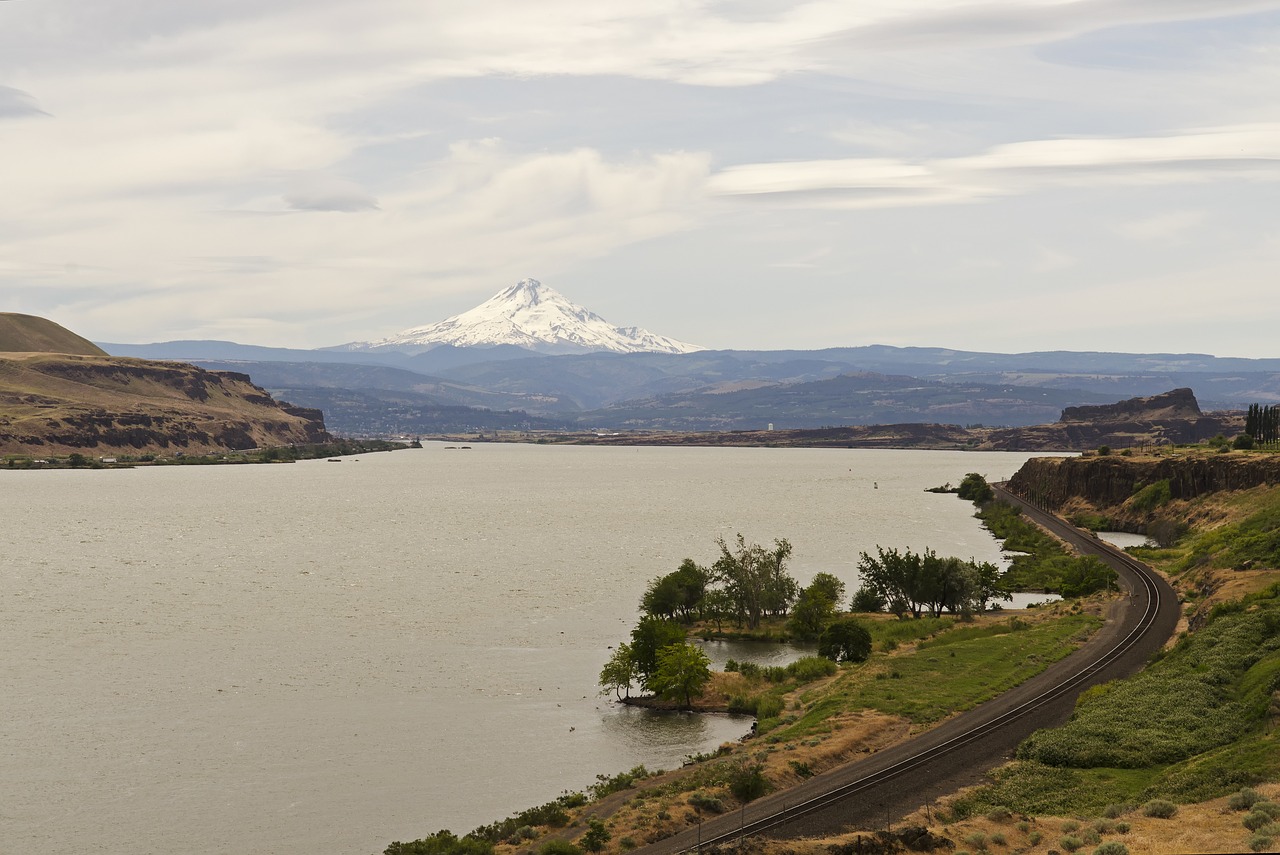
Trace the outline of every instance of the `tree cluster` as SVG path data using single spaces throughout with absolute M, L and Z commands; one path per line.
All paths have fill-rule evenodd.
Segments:
M 999 568 L 988 562 L 964 561 L 954 557 L 941 557 L 928 548 L 922 554 L 878 547 L 875 558 L 864 552 L 860 554 L 859 571 L 863 586 L 855 598 L 855 607 L 881 601 L 895 615 L 902 617 L 909 613 L 919 619 L 926 610 L 934 617 L 945 611 L 963 615 L 985 611 L 989 602 L 996 599 L 1010 600 L 1011 596 L 1001 582 Z
M 1280 441 L 1280 405 L 1270 405 L 1252 404 L 1248 409 L 1246 417 L 1244 433 L 1252 437 L 1256 442 L 1265 443 Z
M 648 616 L 691 623 L 697 620 L 733 621 L 739 626 L 756 629 L 765 616 L 786 616 L 800 593 L 798 583 L 787 573 L 785 565 L 793 550 L 787 539 L 776 540 L 771 550 L 757 544 L 747 544 L 739 534 L 733 549 L 723 538 L 717 541 L 721 555 L 710 568 L 700 566 L 691 559 L 685 559 L 677 570 L 652 580 L 641 601 L 641 609 Z

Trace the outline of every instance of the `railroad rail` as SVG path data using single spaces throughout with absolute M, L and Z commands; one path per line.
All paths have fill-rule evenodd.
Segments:
M 891 821 L 895 804 L 901 810 L 924 803 L 919 794 L 951 784 L 964 785 L 1004 758 L 1031 730 L 1064 722 L 1081 690 L 1093 684 L 1137 672 L 1171 635 L 1179 615 L 1177 596 L 1161 575 L 1133 557 L 1012 494 L 1001 484 L 993 486 L 999 499 L 1017 506 L 1023 513 L 1081 552 L 1099 557 L 1117 571 L 1127 596 L 1116 605 L 1107 626 L 1078 651 L 1021 685 L 909 741 L 866 758 L 829 771 L 784 791 L 638 850 L 646 855 L 678 855 L 701 846 L 723 844 L 738 838 L 768 833 L 780 837 L 833 832 L 851 825 L 879 825 L 879 820 Z

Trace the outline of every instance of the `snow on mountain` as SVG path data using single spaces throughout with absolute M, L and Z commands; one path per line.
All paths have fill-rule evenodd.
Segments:
M 424 351 L 445 343 L 459 347 L 513 345 L 544 353 L 577 353 L 589 351 L 683 353 L 698 351 L 701 347 L 654 334 L 636 327 L 614 327 L 597 315 L 573 303 L 558 292 L 534 279 L 523 279 L 471 310 L 437 323 L 411 328 L 384 339 L 347 345 L 349 350 L 392 349 L 411 351 Z

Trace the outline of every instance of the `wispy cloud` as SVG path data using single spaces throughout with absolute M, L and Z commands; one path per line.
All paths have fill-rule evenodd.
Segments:
M 1280 127 L 1280 123 L 1195 130 L 1155 137 L 1036 140 L 999 145 L 977 155 L 914 162 L 877 158 L 751 164 L 729 167 L 714 174 L 708 184 L 712 192 L 726 196 L 775 194 L 796 197 L 791 202 L 828 207 L 875 207 L 943 204 L 1030 193 L 1048 186 L 1095 184 L 1165 184 L 1240 176 L 1280 181 Z

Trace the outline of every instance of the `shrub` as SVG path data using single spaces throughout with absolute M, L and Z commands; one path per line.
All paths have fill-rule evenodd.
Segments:
M 1004 834 L 1000 832 L 995 832 L 990 835 L 990 842 L 995 845 L 1003 846 L 1007 846 L 1007 840 Z
M 1071 836 L 1065 836 L 1060 840 L 1059 845 L 1068 852 L 1075 852 L 1083 847 L 1084 843 L 1078 838 Z
M 539 849 L 539 855 L 582 855 L 583 850 L 576 845 L 568 841 L 562 840 L 550 840 Z
M 1145 816 L 1154 818 L 1167 819 L 1172 818 L 1177 812 L 1177 807 L 1173 803 L 1163 799 L 1155 799 L 1148 802 L 1144 805 L 1143 812 Z
M 1266 852 L 1271 851 L 1274 842 L 1273 838 L 1264 834 L 1254 834 L 1249 841 L 1249 846 L 1252 851 L 1257 852 Z
M 989 811 L 986 816 L 989 821 L 1000 823 L 1006 823 L 1012 820 L 1012 812 L 1007 808 L 999 806 Z
M 1130 824 L 1126 822 L 1117 822 L 1115 825 L 1115 832 L 1122 834 L 1128 834 L 1131 828 Z
M 1270 801 L 1257 801 L 1252 807 L 1253 811 L 1264 813 L 1273 819 L 1280 818 L 1280 805 Z
M 1101 837 L 1098 831 L 1093 828 L 1087 828 L 1080 835 L 1084 843 L 1090 845 L 1097 845 L 1101 843 Z
M 1262 796 L 1255 790 L 1249 787 L 1244 787 L 1228 799 L 1228 806 L 1231 810 L 1238 811 L 1242 811 L 1250 809 L 1257 803 L 1262 800 Z
M 1095 849 L 1093 855 L 1128 855 L 1128 849 L 1124 844 L 1118 841 L 1109 841 L 1102 844 Z
M 1033 830 L 1028 835 L 1028 842 L 1033 846 L 1039 845 L 1042 839 L 1042 834 L 1038 831 Z
M 1258 831 L 1271 823 L 1273 818 L 1266 814 L 1255 810 L 1244 817 L 1242 824 L 1250 831 Z
M 629 836 L 621 837 L 618 842 L 621 849 L 628 851 L 636 848 L 637 846 L 635 839 Z
M 726 807 L 721 799 L 701 792 L 694 792 L 689 796 L 687 800 L 690 805 L 701 811 L 713 814 L 720 814 L 726 812 Z
M 1255 445 L 1254 437 L 1248 434 L 1242 434 L 1235 437 L 1232 443 L 1232 448 L 1239 450 L 1246 450 L 1253 449 Z
M 1061 829 L 1064 834 L 1072 834 L 1080 828 L 1080 824 L 1073 820 L 1066 820 L 1061 825 Z
M 1103 811 L 1103 816 L 1109 819 L 1116 819 L 1128 811 L 1127 806 L 1120 804 L 1110 804 L 1105 807 Z
M 863 662 L 869 657 L 872 647 L 872 639 L 866 628 L 856 619 L 844 618 L 829 625 L 823 632 L 819 641 L 819 654 L 835 662 Z
M 408 843 L 393 842 L 384 851 L 384 855 L 492 855 L 494 850 L 492 844 L 469 835 L 459 838 L 447 830 L 442 830 L 431 836 Z
M 1131 507 L 1139 511 L 1150 511 L 1171 501 L 1171 484 L 1169 479 L 1163 479 L 1144 487 L 1137 491 L 1130 500 Z
M 819 656 L 810 656 L 799 659 L 786 667 L 792 678 L 802 683 L 806 683 L 835 674 L 838 670 L 836 663 L 827 658 Z
M 975 832 L 967 835 L 964 839 L 964 842 L 975 849 L 981 851 L 987 849 L 987 838 L 983 833 Z
M 784 705 L 782 698 L 772 695 L 766 695 L 756 699 L 755 710 L 756 717 L 761 720 L 778 717 L 782 711 Z

